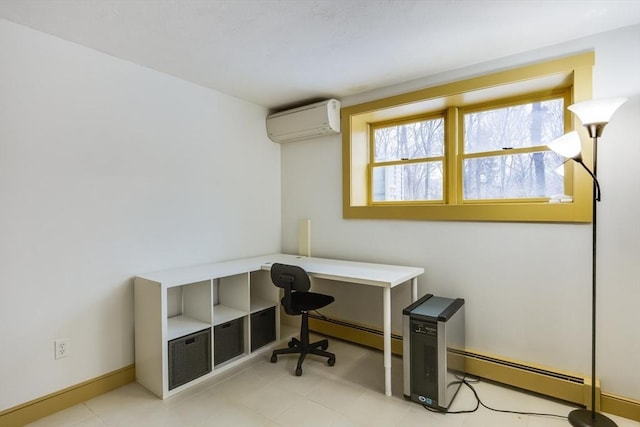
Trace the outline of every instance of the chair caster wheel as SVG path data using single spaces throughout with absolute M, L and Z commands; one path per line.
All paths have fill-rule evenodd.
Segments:
M 288 346 L 289 348 L 293 348 L 295 347 L 295 343 L 293 341 L 289 341 L 291 342 L 288 342 Z
M 323 343 L 321 347 L 323 351 L 326 351 L 328 348 L 328 343 Z
M 302 374 L 302 369 L 300 368 L 296 368 L 295 373 L 296 376 L 301 376 Z
M 277 361 L 277 357 L 276 355 L 272 355 L 270 360 L 272 364 L 273 363 L 276 363 Z
M 335 358 L 329 358 L 327 362 L 328 366 L 334 366 L 335 364 Z

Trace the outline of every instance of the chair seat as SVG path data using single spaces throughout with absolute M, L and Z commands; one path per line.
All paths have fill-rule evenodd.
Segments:
M 333 296 L 310 292 L 296 292 L 291 294 L 291 305 L 294 310 L 300 312 L 319 309 L 330 304 L 335 300 Z

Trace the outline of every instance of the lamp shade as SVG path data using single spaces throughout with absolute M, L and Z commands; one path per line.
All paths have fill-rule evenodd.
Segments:
M 581 143 L 579 135 L 577 131 L 572 131 L 554 140 L 546 145 L 553 151 L 566 158 L 579 159 L 581 156 Z
M 580 120 L 584 126 L 592 124 L 608 123 L 615 111 L 628 100 L 625 98 L 620 97 L 618 98 L 610 98 L 591 100 L 580 102 L 566 107 L 575 114 Z

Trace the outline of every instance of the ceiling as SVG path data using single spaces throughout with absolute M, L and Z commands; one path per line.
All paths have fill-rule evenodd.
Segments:
M 292 106 L 321 98 L 342 97 L 618 28 L 640 23 L 640 0 L 263 0 L 0 0 L 0 17 L 239 98 L 274 109 Z

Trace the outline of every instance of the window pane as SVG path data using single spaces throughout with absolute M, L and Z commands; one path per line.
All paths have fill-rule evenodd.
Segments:
M 465 200 L 516 198 L 550 197 L 550 196 L 564 193 L 564 179 L 556 170 L 565 162 L 562 157 L 552 152 L 548 151 L 516 155 L 494 156 L 466 159 L 464 163 L 464 186 L 463 191 Z
M 442 167 L 443 165 L 441 161 L 429 162 L 378 167 L 373 168 L 373 201 L 404 201 L 427 200 L 443 200 L 443 176 Z
M 375 149 L 374 162 L 391 161 L 405 159 L 414 159 L 443 156 L 444 150 L 444 118 L 433 119 L 374 129 L 374 145 Z
M 543 146 L 564 133 L 563 121 L 564 99 L 554 99 L 556 100 L 543 101 L 472 113 L 464 114 L 464 153 L 474 153 L 514 148 Z

